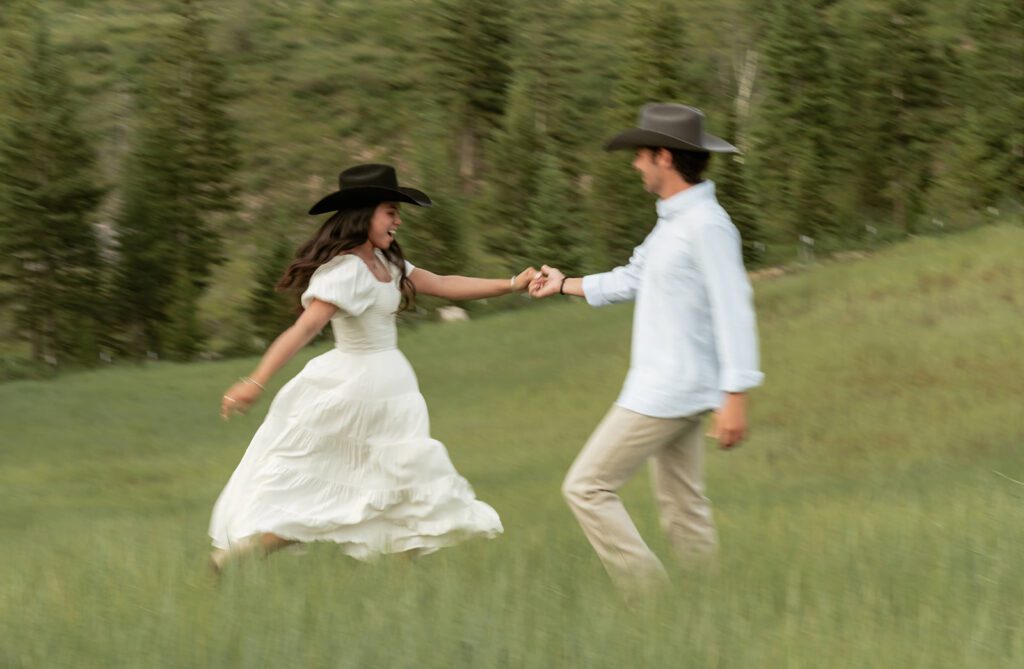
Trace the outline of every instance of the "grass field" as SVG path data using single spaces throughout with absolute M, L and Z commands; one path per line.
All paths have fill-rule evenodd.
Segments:
M 431 409 L 434 434 L 446 443 L 458 468 L 502 515 L 507 534 L 496 540 L 470 542 L 409 564 L 399 559 L 359 564 L 322 544 L 241 565 L 215 585 L 204 572 L 208 511 L 259 422 L 260 413 L 226 424 L 216 417 L 220 393 L 252 360 L 120 368 L 0 385 L 0 638 L 0 667 L 602 667 L 999 668 L 1024 664 L 1024 293 L 1024 227 L 1002 226 L 896 246 L 870 259 L 822 267 L 756 284 L 766 385 L 754 394 L 751 441 L 737 452 L 709 452 L 707 477 L 723 545 L 715 573 L 677 573 L 672 591 L 658 610 L 630 612 L 621 604 L 559 495 L 560 478 L 618 390 L 627 364 L 630 308 L 591 309 L 580 303 L 545 304 L 468 323 L 427 326 L 403 333 L 403 349 L 414 365 Z M 651 547 L 667 558 L 644 475 L 623 493 Z M 275 380 L 275 388 L 317 351 L 310 350 Z

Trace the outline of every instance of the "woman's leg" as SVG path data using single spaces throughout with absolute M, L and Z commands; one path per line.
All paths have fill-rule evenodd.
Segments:
M 260 536 L 259 545 L 264 555 L 266 555 L 298 542 L 294 540 L 285 539 L 271 533 L 264 533 Z
M 229 549 L 214 549 L 210 556 L 210 566 L 213 571 L 218 574 L 225 568 L 228 563 L 236 561 L 255 552 L 266 555 L 298 542 L 283 538 L 271 533 L 264 533 L 256 537 L 251 537 L 235 544 Z

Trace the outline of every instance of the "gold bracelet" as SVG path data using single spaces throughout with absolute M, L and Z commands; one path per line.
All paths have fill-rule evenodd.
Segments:
M 239 377 L 241 381 L 255 385 L 261 389 L 262 391 L 266 390 L 265 386 L 257 381 L 248 376 Z

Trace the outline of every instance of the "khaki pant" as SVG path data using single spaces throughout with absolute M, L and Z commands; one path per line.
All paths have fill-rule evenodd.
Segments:
M 564 496 L 606 569 L 619 588 L 630 591 L 664 582 L 667 578 L 663 566 L 642 539 L 616 491 L 633 476 L 645 460 L 650 459 L 651 478 L 659 507 L 662 528 L 669 537 L 677 557 L 686 564 L 715 553 L 717 542 L 709 501 L 703 494 L 703 442 L 702 415 L 672 419 L 652 418 L 614 405 L 587 442 L 567 474 L 562 490 Z

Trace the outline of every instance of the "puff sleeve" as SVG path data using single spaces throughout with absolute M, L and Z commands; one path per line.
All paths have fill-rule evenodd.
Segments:
M 358 316 L 365 312 L 373 303 L 375 295 L 373 283 L 375 279 L 359 258 L 350 254 L 344 254 L 334 258 L 317 268 L 310 280 L 308 287 L 299 299 L 304 309 L 316 298 L 334 305 L 351 316 Z

